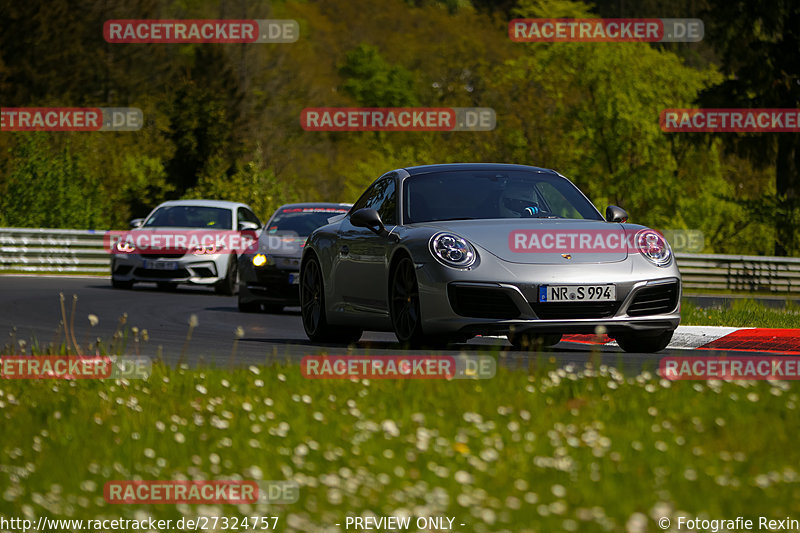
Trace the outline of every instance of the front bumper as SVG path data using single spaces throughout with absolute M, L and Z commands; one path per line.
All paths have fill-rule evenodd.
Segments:
M 241 258 L 239 265 L 240 278 L 239 287 L 239 300 L 248 303 L 270 303 L 294 306 L 299 305 L 299 258 L 269 256 L 267 264 L 257 267 L 252 264 L 252 256 L 246 255 Z
M 473 271 L 451 269 L 435 263 L 416 264 L 423 328 L 425 334 L 499 335 L 527 330 L 543 333 L 594 333 L 597 326 L 603 326 L 610 337 L 623 333 L 638 332 L 642 333 L 674 330 L 680 323 L 681 278 L 675 263 L 665 268 L 655 267 L 638 255 L 620 262 L 599 264 L 559 265 L 528 265 L 496 261 L 491 270 L 493 281 L 482 280 L 481 271 L 486 273 L 486 262 Z M 609 283 L 616 285 L 616 301 L 604 303 L 571 302 L 562 304 L 538 302 L 539 285 L 588 285 Z M 671 300 L 661 299 L 662 305 L 649 308 L 642 303 L 650 294 L 669 294 Z M 463 288 L 473 295 L 474 306 L 458 305 L 464 301 L 452 296 Z
M 113 279 L 121 281 L 186 283 L 201 285 L 213 285 L 226 277 L 229 254 L 219 254 L 199 256 L 188 254 L 178 257 L 156 257 L 147 255 L 129 254 L 113 254 L 111 262 L 111 272 Z

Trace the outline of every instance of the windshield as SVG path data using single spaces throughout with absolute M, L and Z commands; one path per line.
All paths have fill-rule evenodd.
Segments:
M 404 199 L 404 223 L 410 223 L 461 219 L 538 218 L 550 218 L 604 220 L 592 204 L 567 180 L 555 174 L 520 171 L 503 172 L 491 171 L 453 171 L 408 177 L 403 183 Z
M 270 221 L 267 231 L 269 233 L 290 233 L 305 237 L 309 236 L 314 230 L 328 223 L 328 219 L 339 214 L 347 213 L 348 208 L 344 207 L 340 208 L 310 207 L 296 207 L 281 209 Z
M 177 206 L 166 206 L 158 208 L 145 222 L 142 226 L 149 227 L 171 227 L 194 228 L 209 228 L 225 230 L 232 230 L 232 218 L 230 209 L 204 206 L 197 206 L 179 205 Z

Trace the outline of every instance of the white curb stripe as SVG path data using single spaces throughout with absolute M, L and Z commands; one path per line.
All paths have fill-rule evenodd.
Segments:
M 720 327 L 718 326 L 679 326 L 675 332 L 671 341 L 667 348 L 670 349 L 696 349 L 711 342 L 742 329 L 754 329 L 752 328 Z

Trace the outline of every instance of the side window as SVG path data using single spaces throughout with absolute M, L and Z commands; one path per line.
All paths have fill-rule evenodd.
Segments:
M 383 181 L 386 183 L 379 206 L 374 207 L 379 213 L 384 224 L 388 226 L 395 225 L 397 222 L 397 195 L 395 189 L 395 180 L 391 178 Z
M 360 198 L 352 208 L 352 213 L 363 208 L 371 208 L 376 210 L 380 214 L 381 218 L 385 225 L 395 225 L 397 222 L 396 210 L 397 212 L 397 197 L 395 189 L 395 182 L 392 177 L 388 177 L 377 182 Z
M 575 208 L 565 196 L 555 187 L 549 183 L 541 182 L 536 185 L 538 190 L 548 206 L 551 214 L 562 218 L 573 219 L 582 219 L 584 218 Z

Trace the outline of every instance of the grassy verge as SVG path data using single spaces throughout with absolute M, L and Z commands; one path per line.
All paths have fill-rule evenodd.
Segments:
M 744 327 L 787 328 L 800 328 L 800 306 L 788 303 L 784 309 L 771 308 L 752 300 L 735 300 L 729 305 L 704 308 L 699 307 L 684 299 L 681 308 L 681 325 L 698 325 Z
M 658 517 L 707 513 L 709 517 L 759 516 L 782 517 L 800 514 L 800 450 L 796 445 L 798 391 L 793 384 L 756 382 L 665 382 L 647 372 L 627 377 L 612 369 L 554 368 L 552 362 L 542 361 L 528 371 L 499 368 L 495 379 L 484 381 L 327 381 L 303 379 L 297 365 L 254 366 L 233 371 L 217 369 L 171 369 L 158 364 L 147 381 L 0 381 L 0 516 L 38 516 L 83 518 L 278 515 L 278 531 L 331 531 L 349 515 L 455 516 L 455 531 L 656 531 Z M 294 479 L 301 485 L 299 502 L 265 509 L 254 506 L 108 505 L 102 497 L 105 481 L 132 479 L 233 478 Z

